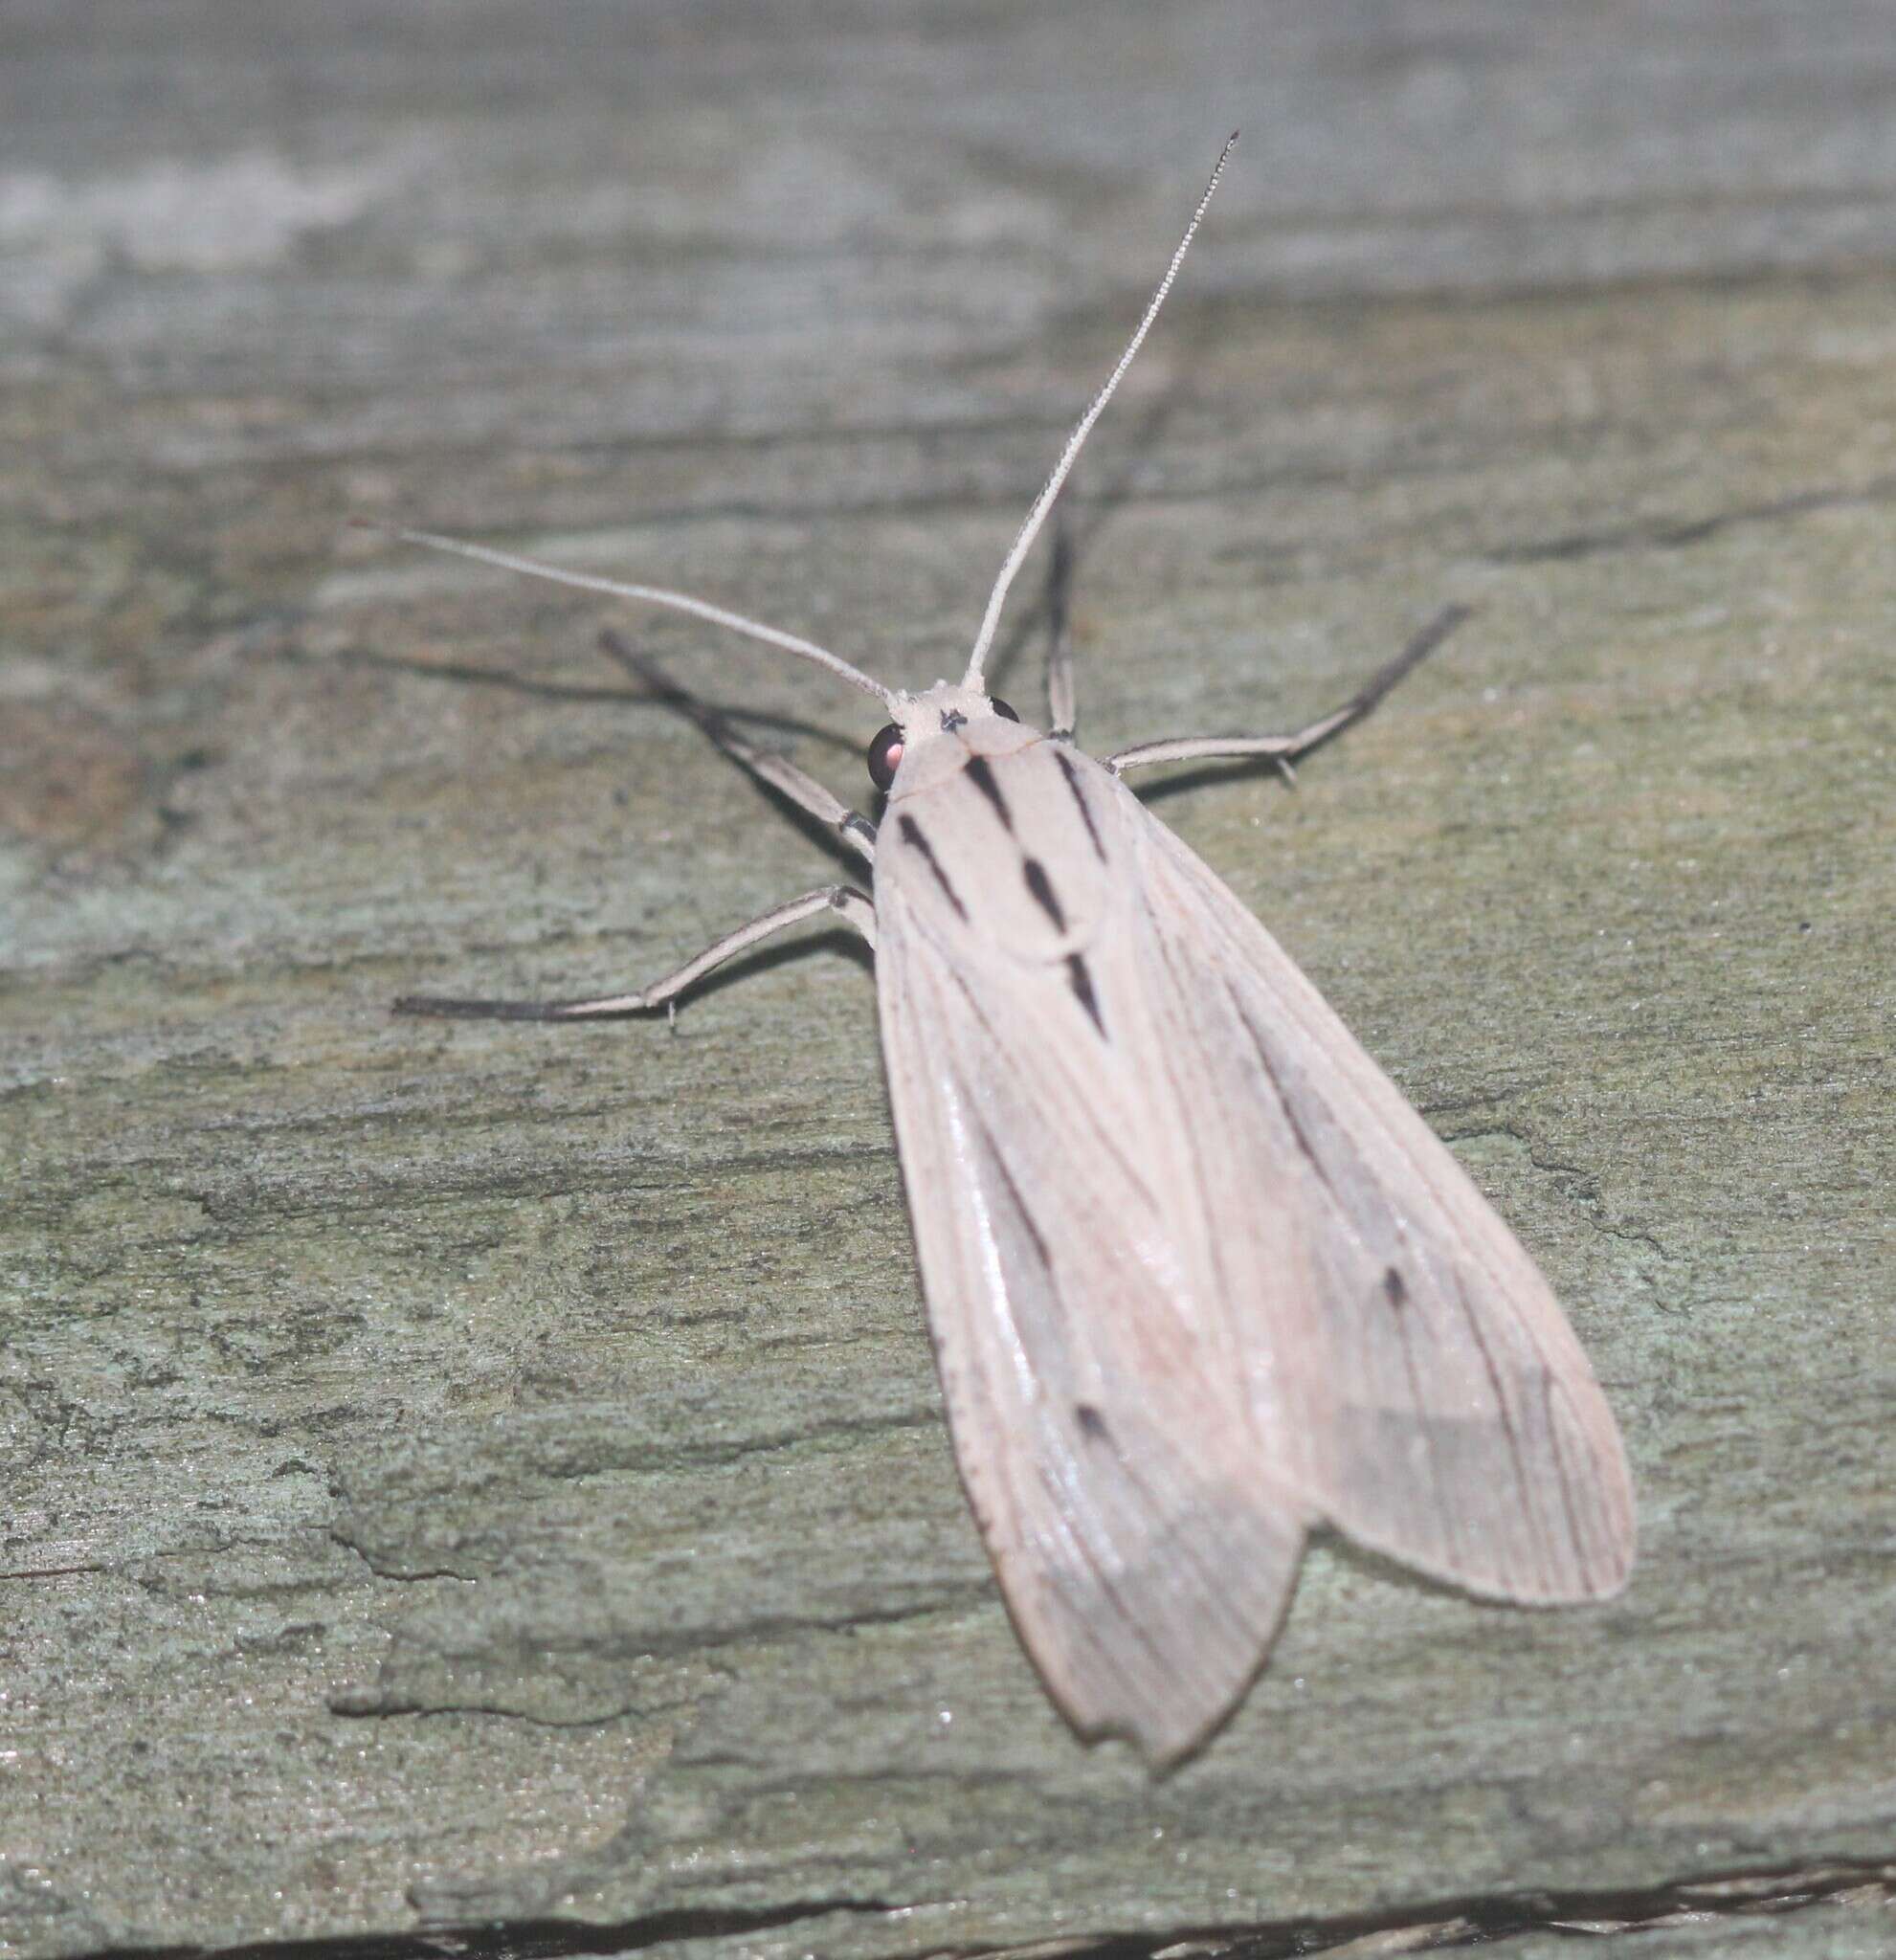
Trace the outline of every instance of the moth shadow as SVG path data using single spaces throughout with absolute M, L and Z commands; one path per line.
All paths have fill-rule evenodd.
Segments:
M 1203 323 L 1188 314 L 1179 333 L 1183 350 L 1167 384 L 1153 398 L 1121 445 L 1123 460 L 1083 501 L 1080 493 L 1081 471 L 1076 468 L 1055 511 L 1055 522 L 1062 527 L 1070 578 L 1076 587 L 1083 563 L 1122 507 L 1135 500 L 1139 470 L 1162 438 L 1166 428 L 1189 397 L 1193 378 L 1199 365 L 1193 356 L 1204 336 Z M 1043 589 L 1040 596 L 1002 635 L 988 664 L 989 693 L 999 693 L 1032 637 L 1047 624 L 1054 599 L 1051 591 Z
M 1260 776 L 1269 776 L 1283 784 L 1283 774 L 1277 764 L 1269 757 L 1241 757 L 1197 765 L 1140 786 L 1136 792 L 1142 802 L 1149 805 L 1175 795 L 1209 788 L 1224 786 Z
M 358 647 L 325 658 L 323 662 L 464 686 L 493 688 L 522 697 L 561 704 L 666 706 L 659 696 L 615 684 L 546 680 L 510 670 L 459 661 L 422 660 Z M 827 725 L 747 703 L 707 703 L 720 718 L 776 733 L 811 740 L 840 753 L 858 753 L 861 744 Z M 292 648 L 279 650 L 278 657 L 296 665 L 315 664 L 316 657 Z
M 1476 1605 L 1531 1612 L 1541 1610 L 1531 1602 L 1506 1599 L 1457 1581 L 1421 1571 L 1390 1555 L 1359 1544 L 1327 1525 L 1313 1527 L 1308 1536 L 1308 1548 L 1319 1548 L 1354 1575 L 1370 1577 L 1416 1594 L 1459 1599 Z
M 873 976 L 874 960 L 872 951 L 859 933 L 839 927 L 774 946 L 766 946 L 728 962 L 692 986 L 679 1000 L 679 1013 L 681 1020 L 693 1004 L 714 996 L 725 989 L 819 954 L 841 957 L 864 974 Z M 649 1009 L 612 1018 L 652 1018 Z
M 398 656 L 358 649 L 338 657 L 343 663 L 377 671 L 463 685 L 499 689 L 517 696 L 557 703 L 600 706 L 626 704 L 672 710 L 674 705 L 657 692 L 613 685 L 541 680 L 526 675 L 462 662 L 419 661 Z M 822 724 L 745 703 L 706 702 L 702 704 L 719 719 L 774 734 L 809 740 L 837 753 L 860 756 L 863 744 Z M 858 871 L 859 864 L 832 829 L 761 779 L 743 770 L 770 806 L 832 858 Z

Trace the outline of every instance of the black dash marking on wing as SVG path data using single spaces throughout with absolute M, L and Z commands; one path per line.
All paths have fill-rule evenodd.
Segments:
M 943 870 L 924 834 L 911 816 L 903 813 L 898 821 L 901 836 L 922 856 L 956 914 L 965 922 L 969 914 Z
M 1260 1042 L 1259 1046 L 1273 1083 L 1278 1089 L 1281 1108 L 1297 1146 L 1318 1180 L 1347 1217 L 1347 1211 L 1331 1178 L 1328 1168 L 1318 1153 L 1299 1116 L 1292 1097 L 1286 1092 L 1270 1058 Z
M 1063 913 L 1043 864 L 1037 858 L 1026 858 L 1022 865 L 1023 875 L 1028 890 L 1049 918 L 1057 932 L 1065 930 Z
M 985 758 L 977 755 L 970 758 L 966 768 L 967 776 L 990 803 L 1003 827 L 1012 835 L 1014 828 L 1010 811 L 990 765 Z
M 1069 956 L 1066 963 L 1070 986 L 1080 1003 L 1089 1015 L 1102 1037 L 1105 1036 L 1102 1014 L 1095 993 L 1088 969 L 1082 956 L 1076 953 Z
M 1408 1304 L 1408 1290 L 1400 1273 L 1394 1265 L 1386 1267 L 1383 1279 L 1383 1290 L 1391 1307 L 1399 1311 Z
M 1109 1433 L 1104 1417 L 1096 1406 L 1087 1402 L 1079 1402 L 1074 1405 L 1074 1415 L 1082 1436 L 1088 1440 L 1104 1442 L 1109 1440 Z
M 1080 786 L 1079 773 L 1069 757 L 1057 748 L 1054 753 L 1070 791 L 1079 809 L 1096 854 L 1102 862 L 1106 861 L 1106 855 L 1094 814 Z
M 940 726 L 943 732 L 951 733 L 966 725 L 967 717 L 955 709 L 945 709 L 940 716 Z

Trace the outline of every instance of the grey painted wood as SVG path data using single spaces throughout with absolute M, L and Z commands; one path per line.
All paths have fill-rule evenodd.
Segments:
M 1583 9 L 921 8 L 52 6 L 0 22 L 0 1947 L 22 1955 L 410 1928 L 413 1888 L 449 1919 L 576 1913 L 677 1952 L 892 1954 L 1071 1936 L 1335 1921 L 1548 1888 L 1660 1892 L 1682 1878 L 1889 1858 L 1895 1841 L 1888 928 L 1896 439 L 1896 27 L 1881 6 Z M 444 1028 L 390 1020 L 400 990 L 580 991 L 636 981 L 829 869 L 820 848 L 593 657 L 602 608 L 392 550 L 344 519 L 404 516 L 721 596 L 913 683 L 961 658 L 996 560 L 1069 420 L 1112 355 L 1230 123 L 1247 140 L 1182 290 L 1080 482 L 1082 731 L 1096 746 L 1196 727 L 1289 725 L 1329 703 L 1443 600 L 1482 609 L 1453 647 L 1287 791 L 1256 774 L 1161 792 L 1156 805 L 1267 919 L 1521 1227 L 1597 1359 L 1637 1459 L 1645 1549 L 1632 1592 L 1608 1610 L 1531 1616 L 1471 1604 L 1331 1549 L 1314 1555 L 1270 1671 L 1204 1758 L 1157 1786 L 1119 1748 L 1081 1749 L 1044 1701 L 989 1582 L 940 1429 L 860 960 L 832 945 L 761 962 L 664 1026 Z M 680 621 L 623 623 L 852 795 L 874 716 L 844 691 Z

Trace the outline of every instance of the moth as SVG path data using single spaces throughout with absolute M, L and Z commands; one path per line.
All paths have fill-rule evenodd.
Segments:
M 718 964 L 800 920 L 834 913 L 872 944 L 891 1108 L 958 1469 L 1015 1626 L 1055 1702 L 1082 1735 L 1123 1734 L 1157 1768 L 1194 1751 L 1230 1712 L 1269 1653 L 1309 1534 L 1322 1527 L 1474 1594 L 1536 1605 L 1605 1598 L 1627 1581 L 1636 1539 L 1630 1476 L 1613 1414 L 1546 1281 L 1454 1157 L 1233 893 L 1126 789 L 1131 769 L 1179 760 L 1258 756 L 1288 768 L 1365 713 L 1460 622 L 1460 608 L 1439 614 L 1350 702 L 1295 734 L 1157 740 L 1095 761 L 1077 746 L 1069 636 L 1056 606 L 1043 730 L 988 693 L 983 675 L 1005 598 L 1085 440 L 1158 315 L 1230 156 L 1230 143 L 1124 355 L 1074 431 L 1005 559 L 962 677 L 911 693 L 888 688 L 825 648 L 683 593 L 593 577 L 424 531 L 395 535 L 484 563 L 685 612 L 818 664 L 883 702 L 890 718 L 866 751 L 885 814 L 872 822 L 609 635 L 608 651 L 873 872 L 871 887 L 827 882 L 762 914 L 657 983 L 613 996 L 546 1002 L 408 997 L 408 1013 L 563 1020 L 657 1010 Z

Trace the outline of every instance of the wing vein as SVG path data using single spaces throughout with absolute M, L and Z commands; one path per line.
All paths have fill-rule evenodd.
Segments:
M 1469 1299 L 1460 1270 L 1451 1268 L 1457 1301 L 1466 1321 L 1488 1379 L 1498 1419 L 1501 1424 L 1520 1493 L 1522 1512 L 1542 1553 L 1543 1574 L 1550 1580 L 1553 1572 L 1545 1532 L 1538 1513 L 1520 1438 L 1502 1383 L 1501 1374 L 1482 1323 Z
M 1543 1375 L 1543 1395 L 1548 1432 L 1554 1471 L 1569 1534 L 1573 1541 L 1577 1570 L 1585 1571 L 1588 1561 L 1570 1485 L 1559 1424 L 1555 1417 L 1553 1402 L 1556 1386 L 1551 1373 Z
M 1436 1511 L 1440 1520 L 1444 1545 L 1452 1564 L 1461 1564 L 1455 1508 L 1449 1498 L 1449 1482 L 1444 1474 L 1436 1424 L 1431 1420 L 1410 1328 L 1405 1318 L 1408 1308 L 1395 1308 L 1414 1416 L 1423 1441 L 1431 1483 L 1436 1493 Z
M 1190 1119 L 1192 1099 L 1171 1063 L 1175 1044 L 1162 1040 L 1162 1051 L 1168 1058 L 1166 1076 L 1176 1105 L 1186 1116 L 1180 1125 L 1194 1172 L 1190 1188 L 1195 1195 L 1207 1190 L 1197 1124 Z M 1202 1207 L 1195 1204 L 1193 1223 L 1202 1226 L 1216 1289 L 1229 1316 L 1239 1307 L 1226 1261 L 1223 1235 L 1204 1216 Z M 1189 982 L 1179 972 L 1171 940 L 1162 932 L 1154 932 L 1153 938 L 1176 998 L 1190 999 Z
M 1064 1059 L 1056 1053 L 1050 1058 L 1061 1073 L 1060 1092 L 1067 1105 L 1084 1112 L 1091 1139 L 1105 1153 L 1149 1214 L 1157 1214 L 1161 1208 L 1149 1183 L 1126 1154 L 1098 1111 L 1098 1099 L 1076 1081 Z M 997 1029 L 963 973 L 949 963 L 948 973 L 991 1042 L 999 1040 Z

